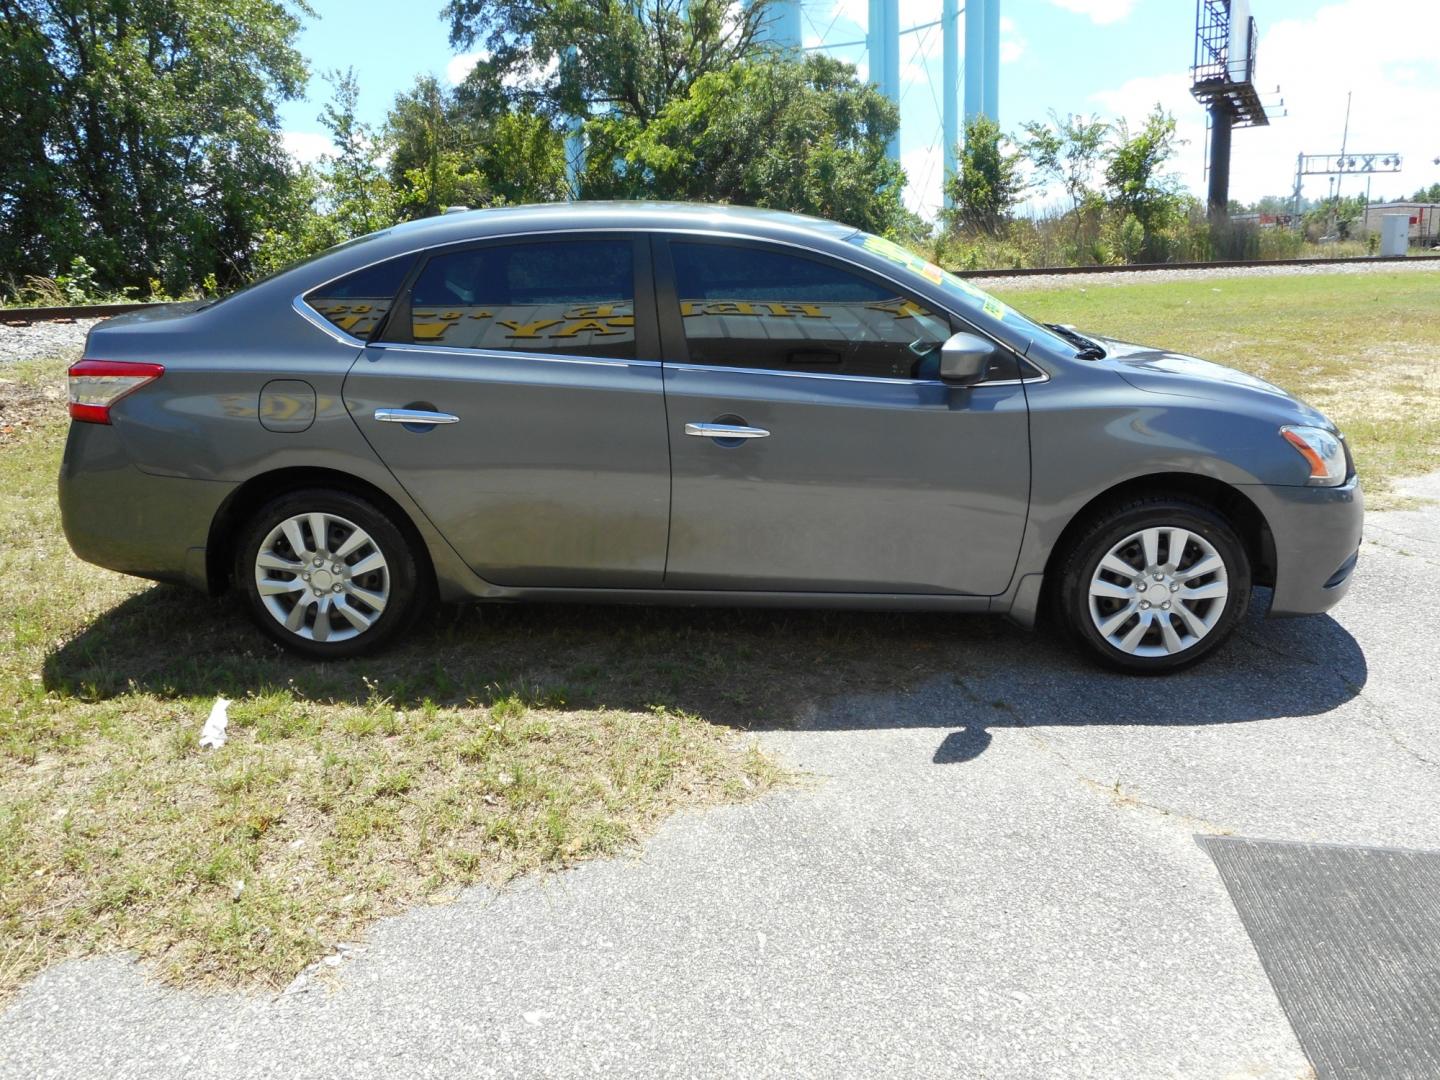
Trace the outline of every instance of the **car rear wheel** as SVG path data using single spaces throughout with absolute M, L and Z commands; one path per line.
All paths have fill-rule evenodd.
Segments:
M 1230 522 L 1206 506 L 1183 499 L 1152 497 L 1125 502 L 1095 516 L 1070 549 L 1064 561 L 1057 598 L 1063 619 L 1076 642 L 1091 656 L 1112 669 L 1139 674 L 1171 672 L 1194 664 L 1218 648 L 1235 629 L 1247 608 L 1251 589 L 1251 569 L 1244 545 Z
M 252 616 L 266 634 L 291 649 L 318 658 L 345 658 L 375 650 L 409 625 L 421 604 L 417 560 L 402 532 L 379 509 L 366 500 L 346 492 L 314 489 L 286 493 L 263 506 L 244 530 L 236 555 L 235 579 L 245 593 Z

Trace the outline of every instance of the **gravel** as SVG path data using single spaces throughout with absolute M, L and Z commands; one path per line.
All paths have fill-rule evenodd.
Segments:
M 1241 277 L 1257 277 L 1291 275 L 1356 274 L 1407 272 L 1440 272 L 1440 259 L 1427 260 L 1408 263 L 1355 261 L 1350 263 L 1295 266 L 1265 264 L 1242 268 L 1184 269 L 1149 271 L 1124 271 L 1077 275 L 1051 274 L 1028 276 L 1001 276 L 977 278 L 977 283 L 988 291 L 1014 292 L 1056 289 L 1081 290 L 1096 286 Z
M 87 333 L 100 319 L 87 319 L 67 322 L 46 322 L 18 327 L 0 325 L 0 365 L 13 362 L 54 357 L 77 358 L 84 344 Z

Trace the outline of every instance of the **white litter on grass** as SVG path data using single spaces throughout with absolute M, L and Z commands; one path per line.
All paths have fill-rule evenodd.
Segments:
M 226 730 L 228 723 L 228 706 L 231 701 L 222 697 L 217 698 L 205 723 L 200 734 L 199 742 L 200 748 L 222 748 L 226 741 Z

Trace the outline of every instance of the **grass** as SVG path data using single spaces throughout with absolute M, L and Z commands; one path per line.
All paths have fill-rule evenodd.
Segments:
M 238 604 L 120 577 L 77 562 L 60 534 L 53 487 L 64 433 L 63 358 L 0 368 L 0 999 L 57 959 L 124 948 L 150 960 L 162 979 L 197 986 L 277 987 L 382 914 L 453 897 L 460 888 L 625 850 L 677 810 L 753 797 L 787 780 L 745 732 L 792 724 L 830 697 L 863 692 L 898 693 L 940 674 L 958 674 L 977 638 L 1013 633 L 996 620 L 908 615 L 618 608 L 500 607 L 439 611 L 407 645 L 376 659 L 317 665 L 283 655 L 248 626 Z M 1252 370 L 1308 397 L 1348 427 L 1370 485 L 1440 465 L 1440 329 L 1426 314 L 1440 308 L 1440 275 L 1240 279 L 1024 293 L 1015 302 L 1039 316 L 1184 349 Z M 198 732 L 217 694 L 232 698 L 229 744 L 216 752 L 197 748 Z
M 1212 279 L 1133 285 L 1075 285 L 1064 289 L 1014 292 L 1006 301 L 1040 321 L 1072 323 L 1087 331 L 1191 353 L 1255 374 L 1303 398 L 1330 416 L 1348 436 L 1372 508 L 1398 505 L 1394 480 L 1440 468 L 1440 287 L 1440 273 L 1399 271 L 1358 275 L 1324 274 Z

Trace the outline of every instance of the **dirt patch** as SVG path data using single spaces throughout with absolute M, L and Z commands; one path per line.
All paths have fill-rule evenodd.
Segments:
M 50 380 L 40 382 L 0 377 L 0 447 L 32 434 L 44 423 L 63 417 L 66 404 L 66 389 L 63 383 Z

